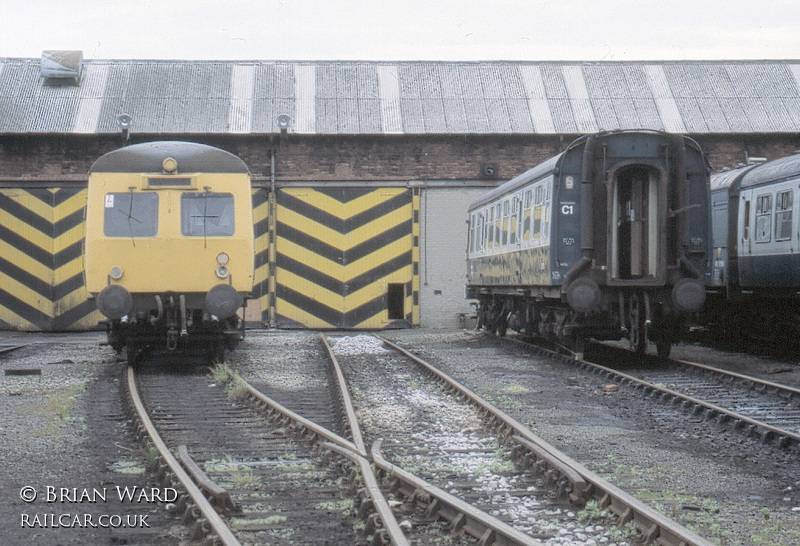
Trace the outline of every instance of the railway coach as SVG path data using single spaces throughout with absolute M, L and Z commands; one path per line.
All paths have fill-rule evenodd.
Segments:
M 109 344 L 118 352 L 127 349 L 128 361 L 133 362 L 144 349 L 161 346 L 173 350 L 179 347 L 202 347 L 217 357 L 240 338 L 238 311 L 252 290 L 254 273 L 254 243 L 251 184 L 249 169 L 241 159 L 221 149 L 191 142 L 164 141 L 131 145 L 106 154 L 95 161 L 89 173 L 84 250 L 86 287 L 106 320 Z
M 711 178 L 712 215 L 714 238 L 714 256 L 713 273 L 704 310 L 704 321 L 713 335 L 741 343 L 749 338 L 795 345 L 800 328 L 800 230 L 796 211 L 800 210 L 800 153 L 790 156 L 715 174 Z
M 504 335 L 507 329 L 551 337 L 580 351 L 585 338 L 608 340 L 628 338 L 634 351 L 644 352 L 649 341 L 655 342 L 659 355 L 668 356 L 672 344 L 682 337 L 694 313 L 702 307 L 711 267 L 711 232 L 708 164 L 698 144 L 689 137 L 648 130 L 618 130 L 579 137 L 558 155 L 503 184 L 471 204 L 468 213 L 469 233 L 467 245 L 467 296 L 478 300 L 478 320 L 484 329 Z

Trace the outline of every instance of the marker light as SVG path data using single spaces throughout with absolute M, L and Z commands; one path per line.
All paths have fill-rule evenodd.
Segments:
M 114 280 L 120 280 L 123 275 L 123 271 L 121 267 L 116 266 L 111 269 L 110 273 L 110 277 Z

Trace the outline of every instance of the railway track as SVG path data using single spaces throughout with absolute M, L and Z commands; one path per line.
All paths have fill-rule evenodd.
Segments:
M 595 362 L 603 360 L 605 367 L 576 361 L 574 357 L 509 338 L 507 343 L 523 350 L 498 350 L 498 338 L 478 337 L 468 344 L 482 348 L 484 359 L 497 354 L 499 364 L 477 374 L 490 385 L 494 383 L 490 375 L 503 373 L 509 383 L 518 385 L 517 372 L 529 382 L 555 378 L 564 394 L 563 402 L 543 388 L 541 403 L 529 394 L 518 397 L 533 404 L 533 410 L 516 410 L 503 399 L 502 404 L 516 415 L 542 417 L 545 408 L 554 410 L 554 425 L 545 425 L 540 430 L 549 438 L 554 438 L 587 464 L 658 509 L 723 544 L 735 537 L 742 543 L 759 540 L 764 543 L 793 544 L 797 542 L 797 450 L 792 440 L 782 440 L 780 435 L 733 417 L 726 417 L 702 404 L 661 392 L 658 387 L 678 392 L 678 384 L 658 379 L 654 388 L 634 375 L 656 373 L 667 364 L 662 359 L 637 357 L 629 351 L 613 351 L 600 347 L 607 355 L 599 359 L 597 347 L 587 347 L 586 358 Z M 777 395 L 772 383 L 763 382 L 745 394 L 756 399 L 753 408 L 775 403 L 787 409 L 796 404 L 787 394 Z M 575 429 L 579 444 L 570 436 L 573 427 L 566 422 L 576 417 L 581 425 L 611 423 L 607 435 L 585 435 L 579 425 Z M 685 359 L 725 360 L 721 367 L 743 366 L 742 362 L 712 353 L 685 350 Z M 710 372 L 703 369 L 690 381 L 710 384 L 712 393 L 718 381 L 703 377 Z M 465 368 L 446 352 L 443 363 L 457 372 Z M 755 384 L 744 378 L 722 380 L 739 392 L 737 385 Z M 786 368 L 773 363 L 754 366 L 768 373 Z M 585 397 L 590 413 L 571 409 Z M 471 352 L 469 345 L 452 354 Z M 770 517 L 759 522 L 762 513 Z M 698 401 L 705 396 L 695 392 Z
M 631 355 L 618 348 L 598 343 L 587 358 L 578 364 L 595 373 L 642 391 L 650 397 L 661 400 L 693 415 L 708 420 L 714 420 L 720 425 L 758 439 L 764 444 L 772 444 L 800 453 L 800 389 L 685 360 L 665 360 L 648 357 L 637 357 L 635 366 L 631 365 Z
M 176 488 L 185 492 L 178 507 L 185 519 L 194 518 L 192 534 L 197 539 L 208 536 L 208 542 L 228 544 L 272 544 L 285 542 L 331 544 L 367 544 L 358 529 L 354 498 L 348 491 L 347 468 L 329 461 L 324 453 L 295 436 L 285 422 L 269 422 L 247 405 L 230 399 L 225 389 L 218 387 L 208 374 L 198 373 L 193 374 L 148 370 L 135 374 L 129 368 L 128 381 L 132 402 L 143 430 L 159 450 L 161 457 L 171 468 L 160 471 Z M 242 391 L 234 398 L 246 396 Z
M 363 531 L 356 522 L 350 525 L 351 536 L 341 536 L 311 528 L 313 523 L 329 527 L 331 503 L 322 503 L 307 489 L 308 485 L 295 479 L 289 497 L 292 512 L 304 521 L 300 523 L 290 521 L 274 500 L 274 488 L 282 482 L 271 473 L 266 493 L 271 499 L 270 516 L 252 518 L 254 512 L 246 505 L 248 492 L 233 488 L 223 491 L 213 469 L 217 460 L 208 458 L 220 451 L 220 421 L 236 423 L 236 444 L 249 446 L 245 458 L 263 452 L 252 442 L 258 440 L 246 430 L 253 425 L 250 419 L 231 414 L 230 404 L 207 394 L 195 397 L 191 392 L 208 389 L 208 378 L 178 374 L 180 385 L 161 385 L 157 375 L 137 377 L 129 368 L 128 379 L 133 406 L 141 423 L 142 434 L 150 437 L 169 469 L 162 472 L 170 484 L 186 492 L 181 501 L 180 511 L 195 520 L 192 537 L 207 536 L 206 542 L 226 544 L 264 543 L 355 544 L 409 544 L 386 500 L 372 471 L 346 389 L 340 391 L 342 410 L 353 442 L 303 417 L 274 401 L 246 382 L 239 380 L 229 383 L 243 386 L 254 405 L 268 416 L 286 442 L 292 435 L 311 452 L 309 459 L 317 452 L 320 468 L 325 464 L 339 468 L 342 460 L 351 462 L 349 482 L 361 485 L 350 496 L 355 499 L 343 513 L 363 522 Z M 418 498 L 437 503 L 432 514 L 460 514 L 465 523 L 456 527 L 481 544 L 538 544 L 536 542 L 482 513 L 412 477 L 400 479 L 406 489 L 419 490 Z M 435 517 L 432 523 L 412 529 L 415 544 L 426 544 L 441 538 L 443 532 Z M 181 410 L 175 406 L 177 388 L 187 384 L 189 389 L 180 393 L 187 399 L 197 398 L 202 407 L 180 402 L 189 409 Z M 171 455 L 176 450 L 186 458 L 187 448 L 183 436 L 195 437 L 192 448 L 195 458 L 179 462 Z M 373 446 L 370 457 L 381 462 L 379 447 Z M 337 488 L 338 502 L 346 502 L 349 497 Z M 308 477 L 314 482 L 322 481 L 317 470 Z M 221 465 L 228 466 L 237 459 L 228 455 Z M 139 397 L 140 382 L 150 394 Z M 195 466 L 200 467 L 189 475 L 182 468 Z M 188 416 L 204 414 L 201 424 Z M 197 441 L 196 437 L 206 438 L 213 435 L 214 442 Z M 171 447 L 162 440 L 158 428 L 162 429 Z M 391 469 L 391 464 L 383 460 L 384 471 Z M 338 462 L 331 463 L 331 456 L 340 456 Z M 227 444 L 226 451 L 234 450 L 236 445 Z M 265 525 L 277 519 L 277 527 Z M 345 385 L 334 378 L 331 384 Z M 255 477 L 263 480 L 263 470 Z M 326 513 L 318 514 L 321 505 Z M 307 404 L 293 400 L 306 408 Z
M 396 352 L 381 369 L 373 356 L 342 354 L 341 340 L 330 345 L 321 338 L 334 363 L 315 388 L 277 389 L 290 402 L 284 407 L 252 385 L 237 379 L 227 383 L 245 391 L 250 403 L 232 402 L 218 385 L 202 374 L 146 373 L 138 378 L 129 370 L 130 392 L 145 391 L 144 400 L 131 405 L 142 406 L 143 431 L 165 437 L 162 458 L 167 461 L 176 452 L 184 461 L 173 463 L 179 468 L 161 472 L 186 494 L 178 508 L 196 519 L 192 534 L 213 543 L 275 543 L 292 539 L 295 543 L 366 544 L 427 544 L 449 534 L 454 543 L 509 544 L 539 544 L 538 539 L 551 539 L 556 531 L 532 524 L 538 519 L 561 520 L 561 529 L 588 500 L 633 534 L 628 538 L 649 544 L 708 544 L 700 538 L 599 478 L 530 433 L 523 426 L 401 348 L 381 339 Z M 403 396 L 436 398 L 431 414 L 445 417 L 452 405 L 468 406 L 472 416 L 429 435 L 424 421 L 416 420 L 418 432 L 401 432 L 396 421 L 380 421 L 368 408 L 375 403 L 360 404 L 358 398 L 383 376 L 392 376 L 412 387 Z M 603 527 L 583 526 L 578 531 L 584 536 L 602 537 Z M 340 430 L 334 432 L 286 406 L 291 405 Z M 414 459 L 437 461 L 438 470 L 413 465 Z M 287 391 L 312 391 L 311 398 L 286 397 Z M 256 422 L 254 408 L 268 416 L 270 424 Z M 338 383 L 338 393 L 322 397 L 321 392 Z M 343 483 L 358 484 L 357 492 L 343 492 Z M 467 442 L 453 446 L 452 436 L 460 434 Z M 435 444 L 435 438 L 448 438 L 449 447 Z M 430 377 L 448 386 L 431 388 Z M 231 479 L 235 472 L 246 474 L 244 480 Z M 424 371 L 411 372 L 411 360 Z M 311 367 L 319 371 L 319 362 L 312 359 Z M 357 394 L 355 403 L 348 398 L 351 391 Z M 323 411 L 312 400 L 323 400 Z M 274 385 L 264 385 L 264 390 L 276 390 Z M 312 478 L 304 482 L 298 473 Z
M 633 529 L 633 539 L 650 544 L 707 544 L 704 540 L 654 511 L 586 469 L 534 435 L 526 428 L 431 365 L 391 342 L 377 337 L 397 353 L 388 354 L 376 347 L 353 351 L 340 342 L 334 343 L 334 352 L 339 352 L 354 393 L 363 393 L 359 412 L 370 436 L 386 436 L 384 444 L 399 468 L 403 462 L 471 504 L 497 515 L 535 538 L 554 539 L 553 533 L 574 525 L 574 510 L 589 501 L 615 515 L 616 522 Z M 598 532 L 584 527 L 577 531 L 583 536 Z M 547 519 L 550 526 L 543 527 L 535 522 Z M 430 377 L 440 386 L 431 387 Z M 512 457 L 517 460 L 518 470 L 511 462 Z M 551 526 L 554 519 L 562 521 Z

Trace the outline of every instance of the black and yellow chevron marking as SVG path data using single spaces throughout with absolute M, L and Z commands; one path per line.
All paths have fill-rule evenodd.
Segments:
M 419 192 L 400 188 L 337 188 L 329 189 L 295 188 L 280 190 L 276 197 L 265 189 L 254 190 L 255 272 L 253 295 L 262 310 L 263 321 L 272 326 L 296 328 L 355 328 L 368 329 L 419 324 Z M 39 331 L 93 330 L 103 318 L 84 288 L 82 247 L 86 193 L 84 188 L 0 188 L 0 329 Z M 402 318 L 388 318 L 388 285 L 402 286 Z
M 270 239 L 271 235 L 270 222 L 270 192 L 265 189 L 255 189 L 253 193 L 253 213 L 255 245 L 255 259 L 254 286 L 252 292 L 252 296 L 259 304 L 262 311 L 263 322 L 269 325 L 268 310 L 272 304 L 270 294 L 274 293 L 274 289 L 270 285 L 270 281 L 273 276 L 270 273 Z
M 102 319 L 93 302 L 88 300 L 83 278 L 82 242 L 84 234 L 83 220 L 86 201 L 86 190 L 78 188 L 32 188 L 28 189 L 0 189 L 0 328 L 36 331 L 84 330 L 97 327 L 97 322 Z
M 414 207 L 415 200 L 411 190 L 403 188 L 338 188 L 288 188 L 280 190 L 277 195 L 275 271 L 275 305 L 277 326 L 287 328 L 296 327 L 322 329 L 337 328 L 375 329 L 393 326 L 417 324 L 419 319 L 417 266 L 418 258 L 414 234 Z M 394 305 L 393 315 L 398 314 L 398 300 L 390 304 L 389 290 L 399 290 L 401 301 L 400 317 L 390 317 L 389 306 Z

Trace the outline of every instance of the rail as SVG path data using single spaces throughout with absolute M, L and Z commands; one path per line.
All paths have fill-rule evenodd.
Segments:
M 130 399 L 138 419 L 160 456 L 202 515 L 202 519 L 197 522 L 201 528 L 204 520 L 210 526 L 209 533 L 217 536 L 224 546 L 239 546 L 240 543 L 227 525 L 178 461 L 172 454 L 156 429 L 149 417 L 140 396 L 133 367 L 127 366 L 127 383 Z

